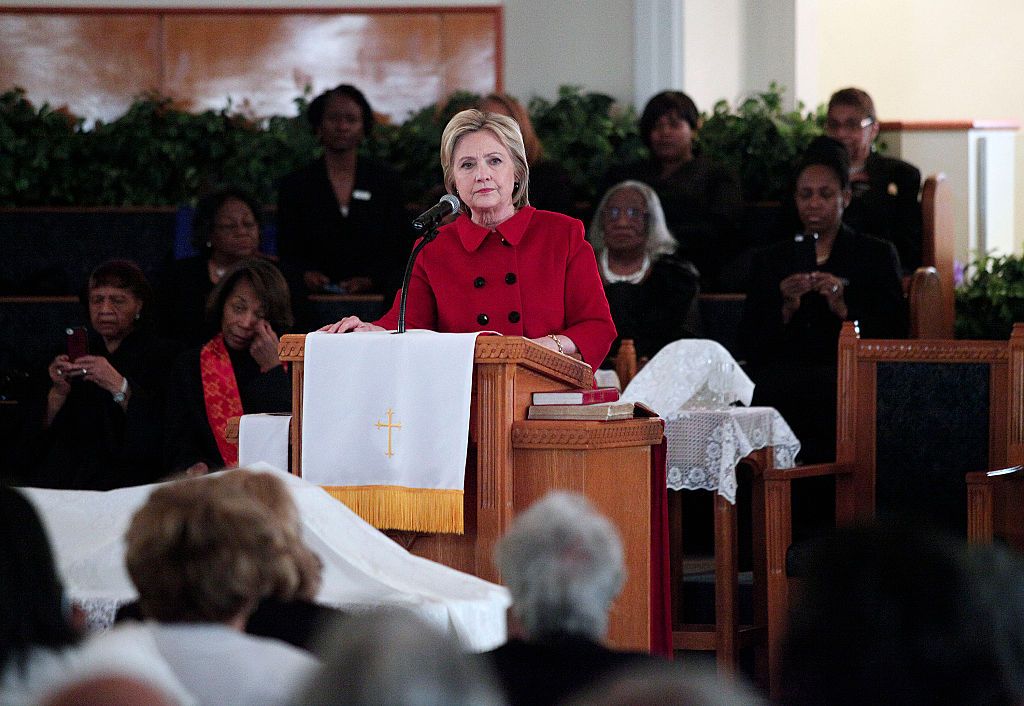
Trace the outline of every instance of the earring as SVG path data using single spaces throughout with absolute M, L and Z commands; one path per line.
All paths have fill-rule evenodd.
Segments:
M 212 248 L 212 241 L 208 240 L 207 242 L 206 240 L 206 247 L 208 248 Z
M 134 317 L 134 320 L 138 321 L 141 317 L 141 314 L 137 313 Z
M 513 193 L 514 193 L 518 191 L 520 187 L 520 183 L 517 181 L 514 182 L 514 186 Z

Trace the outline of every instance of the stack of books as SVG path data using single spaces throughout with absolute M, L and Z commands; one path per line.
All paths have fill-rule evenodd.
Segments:
M 527 418 L 535 420 L 560 420 L 569 419 L 599 421 L 619 420 L 632 418 L 638 414 L 648 416 L 636 403 L 619 401 L 619 392 L 614 388 L 597 388 L 533 393 L 532 404 L 528 410 Z

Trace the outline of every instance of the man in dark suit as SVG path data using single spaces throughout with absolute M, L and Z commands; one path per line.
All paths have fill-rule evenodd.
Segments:
M 853 197 L 844 214 L 843 221 L 855 230 L 888 240 L 896 246 L 904 272 L 909 273 L 922 264 L 922 222 L 918 197 L 921 181 L 920 171 L 912 165 L 899 159 L 879 155 L 871 148 L 880 130 L 873 101 L 865 91 L 857 88 L 845 88 L 834 93 L 829 100 L 825 129 L 827 135 L 843 143 L 850 155 L 850 175 Z
M 615 670 L 661 661 L 645 653 L 616 651 L 600 644 L 607 633 L 609 608 L 625 581 L 622 543 L 615 528 L 581 496 L 558 491 L 545 497 L 519 516 L 495 549 L 495 561 L 511 594 L 508 643 L 486 654 L 499 677 L 511 706 L 553 704 Z

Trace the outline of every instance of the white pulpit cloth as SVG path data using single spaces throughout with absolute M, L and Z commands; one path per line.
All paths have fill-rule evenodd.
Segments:
M 404 333 L 308 334 L 305 341 L 302 440 L 302 477 L 327 489 L 376 527 L 429 532 L 463 532 L 462 509 L 476 334 L 454 334 L 417 330 Z
M 622 394 L 622 400 L 642 402 L 653 409 L 662 417 L 666 418 L 693 405 L 697 397 L 706 392 L 709 384 L 718 387 L 724 407 L 737 401 L 749 406 L 755 385 L 738 365 L 727 350 L 715 341 L 699 339 L 684 339 L 670 343 L 655 355 L 635 376 Z
M 288 468 L 289 434 L 291 415 L 285 414 L 248 414 L 241 417 L 239 423 L 239 455 L 238 466 L 243 467 L 262 462 L 277 468 Z
M 505 642 L 505 614 L 510 602 L 506 588 L 413 555 L 369 525 L 317 486 L 261 463 L 251 470 L 280 473 L 298 507 L 305 542 L 324 561 L 323 582 L 316 601 L 350 611 L 386 606 L 405 606 L 443 630 L 453 632 L 470 649 L 483 652 Z M 156 486 L 150 485 L 107 491 L 69 491 L 25 488 L 24 492 L 40 514 L 54 550 L 56 561 L 70 599 L 83 606 L 93 627 L 110 627 L 118 607 L 135 599 L 137 594 L 124 568 L 124 534 L 132 516 Z

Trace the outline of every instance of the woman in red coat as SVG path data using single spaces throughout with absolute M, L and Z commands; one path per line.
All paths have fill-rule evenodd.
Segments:
M 536 210 L 528 204 L 529 169 L 519 126 L 509 117 L 469 109 L 454 116 L 442 134 L 441 157 L 446 189 L 460 199 L 463 210 L 454 222 L 441 228 L 437 239 L 423 250 L 414 266 L 410 283 L 406 315 L 407 327 L 449 332 L 495 331 L 505 335 L 524 336 L 541 345 L 566 354 L 578 354 L 595 369 L 606 356 L 616 333 L 591 246 L 585 241 L 583 222 L 561 214 Z M 336 333 L 396 328 L 399 296 L 390 311 L 372 324 L 351 316 L 320 330 Z

